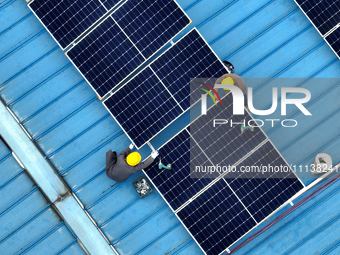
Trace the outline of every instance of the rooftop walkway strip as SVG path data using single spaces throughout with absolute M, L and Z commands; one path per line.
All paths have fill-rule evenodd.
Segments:
M 92 255 L 115 254 L 115 252 L 102 235 L 85 212 L 80 205 L 69 191 L 69 189 L 34 144 L 29 138 L 16 120 L 2 103 L 0 103 L 0 133 L 15 153 L 37 184 L 42 190 L 50 201 L 57 209 L 65 221 L 81 242 L 86 250 Z

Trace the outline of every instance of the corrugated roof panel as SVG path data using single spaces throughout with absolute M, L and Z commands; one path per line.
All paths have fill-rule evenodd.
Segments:
M 56 213 L 24 170 L 20 166 L 4 143 L 0 139 L 0 198 L 0 226 L 0 248 L 3 254 L 19 254 L 23 253 L 32 254 L 54 254 L 63 251 L 71 250 L 72 245 L 77 250 L 77 254 L 86 254 L 80 247 L 75 237 Z
M 6 43 L 0 45 L 0 94 L 69 185 L 109 239 L 121 253 L 136 252 L 147 254 L 169 253 L 174 254 L 201 254 L 200 250 L 174 216 L 156 191 L 141 201 L 130 183 L 139 177 L 141 173 L 134 174 L 126 183 L 117 184 L 105 176 L 105 153 L 109 148 L 119 152 L 131 142 L 100 103 L 91 89 L 81 77 L 36 18 L 31 14 L 24 1 L 5 1 L 1 8 L 0 20 L 5 27 L 0 33 L 0 40 Z M 180 0 L 179 4 L 186 10 L 193 22 L 189 28 L 196 26 L 221 59 L 230 61 L 234 64 L 236 72 L 245 77 L 339 77 L 340 63 L 326 44 L 293 2 L 285 0 L 248 1 L 216 0 L 212 2 L 207 0 Z M 338 89 L 334 87 L 328 91 L 317 88 L 310 88 L 313 94 L 321 93 L 319 98 L 311 103 L 311 109 L 324 109 L 313 118 L 307 121 L 292 134 L 281 128 L 272 129 L 264 128 L 289 163 L 312 163 L 317 152 L 321 150 L 331 154 L 335 162 L 340 161 L 339 133 L 337 121 L 339 105 L 337 101 Z M 188 123 L 184 115 L 152 141 L 159 145 L 165 142 L 174 131 Z M 271 86 L 258 84 L 255 88 L 255 97 L 269 98 L 267 94 Z M 70 246 L 63 254 L 77 254 L 80 248 L 70 242 Z M 10 196 L 20 197 L 28 191 L 20 189 Z M 145 158 L 151 151 L 145 145 L 140 154 Z M 4 179 L 10 179 L 21 170 L 17 169 L 13 173 L 4 175 Z M 290 113 L 294 118 L 303 119 L 301 114 Z M 269 105 L 269 100 L 261 100 L 261 106 Z M 321 138 L 319 132 L 327 134 Z M 1 164 L 8 164 L 8 158 Z M 314 179 L 306 179 L 306 184 Z

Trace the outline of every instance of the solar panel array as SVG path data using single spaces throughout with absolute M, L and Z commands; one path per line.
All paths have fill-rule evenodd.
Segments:
M 188 25 L 191 21 L 175 1 L 171 0 L 153 1 L 155 0 L 129 0 L 104 20 L 97 26 L 83 39 L 68 51 L 67 55 L 94 90 L 100 97 L 104 97 L 130 74 Z
M 252 119 L 247 112 L 244 116 L 232 114 L 232 98 L 230 94 L 222 99 L 223 106 L 217 105 L 209 109 L 206 115 L 202 115 L 176 136 L 159 149 L 163 164 L 172 163 L 173 170 L 159 169 L 157 164 L 148 170 L 146 174 L 206 254 L 218 254 L 222 252 L 263 220 L 303 188 L 303 185 L 291 170 L 285 161 L 260 128 L 256 127 L 254 131 L 248 130 L 241 135 L 241 124 L 212 126 L 212 119 L 223 119 L 237 123 L 247 122 Z M 259 167 L 268 166 L 286 167 L 286 172 L 256 173 L 251 173 L 241 170 L 248 166 Z M 208 171 L 210 166 L 235 166 L 234 172 L 226 173 L 216 171 Z M 196 166 L 201 166 L 199 175 Z
M 121 88 L 103 102 L 105 106 L 133 142 L 139 148 L 142 146 L 190 107 L 190 96 L 195 98 L 196 100 L 200 99 L 200 91 L 195 91 L 190 95 L 190 83 L 191 78 L 219 77 L 227 72 L 223 64 L 214 53 L 196 29 L 193 29 L 152 63 Z
M 340 48 L 339 35 L 338 27 L 340 26 L 340 0 L 294 0 L 300 8 L 323 37 L 332 49 L 337 55 L 340 59 L 339 48 Z
M 105 0 L 104 5 L 98 0 L 76 0 L 72 1 L 62 0 L 57 1 L 55 0 L 33 0 L 28 5 L 41 22 L 51 34 L 61 47 L 63 49 L 64 49 L 80 36 L 97 21 L 106 14 L 108 10 L 119 4 L 120 0 Z
M 233 116 L 231 95 L 223 99 L 223 110 L 220 105 L 212 107 L 206 115 L 201 116 L 160 148 L 163 163 L 173 163 L 173 170 L 158 169 L 158 164 L 150 168 L 146 173 L 160 192 L 166 201 L 206 254 L 219 254 L 253 228 L 302 188 L 302 184 L 290 170 L 285 173 L 273 173 L 263 177 L 258 173 L 250 175 L 241 171 L 242 167 L 250 166 L 261 167 L 269 164 L 288 167 L 287 164 L 259 127 L 240 136 L 240 125 L 235 125 L 227 129 L 222 125 L 215 128 L 211 124 L 213 119 L 218 118 L 239 122 L 251 120 L 251 116 L 247 113 L 243 116 Z M 189 81 L 194 78 L 206 78 L 203 82 L 210 83 L 228 71 L 195 28 L 175 44 L 103 102 L 104 105 L 138 148 L 142 146 L 187 110 L 201 98 L 200 83 L 193 91 Z M 91 32 L 67 52 L 68 57 L 100 97 L 104 97 L 189 24 L 190 20 L 176 2 L 171 0 L 128 0 L 111 15 L 102 20 Z M 35 0 L 28 5 L 63 49 L 71 44 L 120 2 L 119 0 L 61 1 L 49 0 L 45 1 Z M 329 3 L 331 7 L 323 6 L 321 2 L 304 1 L 301 8 L 309 8 L 311 3 L 318 6 L 306 11 L 321 33 L 337 24 L 339 15 L 332 7 L 337 6 L 337 1 Z M 225 174 L 216 171 L 210 172 L 216 165 L 225 166 L 236 166 L 237 172 Z M 195 173 L 196 166 L 205 166 L 203 173 Z M 335 46 L 337 42 L 336 38 L 329 37 L 328 43 Z M 320 23 L 320 18 L 325 16 L 329 18 Z M 318 14 L 322 6 L 327 8 Z

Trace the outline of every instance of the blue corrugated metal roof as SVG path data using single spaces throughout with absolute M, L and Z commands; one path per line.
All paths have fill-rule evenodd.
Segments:
M 47 32 L 26 6 L 25 0 L 7 0 L 0 4 L 0 95 L 77 196 L 106 236 L 121 254 L 143 253 L 148 254 L 201 254 L 200 250 L 156 191 L 141 201 L 130 183 L 138 177 L 142 174 L 138 172 L 126 182 L 117 184 L 105 176 L 105 152 L 109 149 L 120 151 L 131 143 L 118 125 L 109 115 L 93 92 Z M 193 21 L 187 31 L 195 25 L 221 59 L 231 61 L 235 66 L 236 72 L 246 78 L 263 77 L 279 77 L 302 78 L 315 77 L 338 78 L 340 74 L 340 62 L 292 0 L 259 1 L 235 0 L 180 0 L 179 3 L 188 14 Z M 289 112 L 290 116 L 303 119 L 304 125 L 289 133 L 281 127 L 274 129 L 265 128 L 266 132 L 290 164 L 303 165 L 313 162 L 316 153 L 322 151 L 330 154 L 335 164 L 340 161 L 340 136 L 338 112 L 339 108 L 339 86 L 331 86 L 323 91 L 316 87 L 311 89 L 312 95 L 322 95 L 309 106 L 314 109 L 313 118 L 307 119 L 294 112 Z M 151 141 L 155 147 L 161 145 L 181 128 L 188 123 L 188 115 L 184 115 Z M 258 85 L 255 89 L 255 98 L 270 92 L 270 85 Z M 140 150 L 143 157 L 147 156 L 151 150 L 145 146 Z M 266 107 L 270 102 L 264 96 L 260 106 Z M 304 182 L 309 183 L 314 179 L 306 178 Z
M 0 246 L 1 254 L 85 254 L 74 235 L 60 218 L 25 171 L 18 163 L 13 156 L 11 152 L 4 143 L 0 139 L 0 226 Z

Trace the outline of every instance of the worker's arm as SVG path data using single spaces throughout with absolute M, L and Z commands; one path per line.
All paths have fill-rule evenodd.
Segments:
M 131 149 L 128 147 L 120 153 L 119 156 L 122 155 L 125 157 L 127 157 L 127 155 L 131 153 Z
M 150 156 L 150 157 L 143 162 L 134 167 L 134 172 L 138 172 L 138 171 L 146 168 L 151 165 L 154 161 L 155 159 Z

